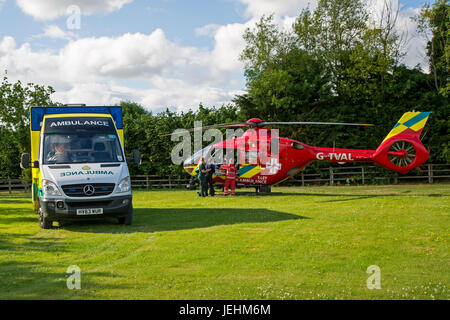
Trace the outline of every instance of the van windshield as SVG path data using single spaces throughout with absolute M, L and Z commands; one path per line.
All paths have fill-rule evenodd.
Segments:
M 115 128 L 110 118 L 100 118 L 84 117 L 82 118 L 56 118 L 46 119 L 45 126 L 43 148 L 43 160 L 44 164 L 60 164 L 83 163 L 116 162 L 122 162 L 124 159 L 118 136 L 117 136 Z

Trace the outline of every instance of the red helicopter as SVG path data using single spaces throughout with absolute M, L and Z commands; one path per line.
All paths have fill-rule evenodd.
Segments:
M 237 184 L 254 186 L 264 191 L 270 191 L 270 185 L 279 183 L 295 175 L 301 171 L 312 161 L 325 161 L 336 162 L 341 164 L 353 162 L 374 162 L 390 170 L 404 174 L 417 167 L 428 160 L 429 153 L 420 140 L 421 133 L 431 112 L 406 112 L 389 133 L 376 150 L 349 149 L 316 147 L 288 138 L 278 137 L 275 130 L 261 128 L 266 126 L 289 125 L 334 125 L 373 126 L 369 124 L 312 122 L 265 122 L 257 118 L 253 118 L 244 123 L 235 123 L 221 124 L 205 127 L 203 129 L 213 128 L 244 127 L 250 128 L 240 137 L 214 143 L 199 151 L 184 161 L 183 167 L 193 177 L 197 176 L 196 170 L 202 156 L 210 163 L 218 154 L 222 155 L 233 154 L 238 171 Z M 213 177 L 215 183 L 225 183 L 225 172 L 218 169 Z M 212 162 L 219 167 L 227 161 L 223 159 L 223 163 Z

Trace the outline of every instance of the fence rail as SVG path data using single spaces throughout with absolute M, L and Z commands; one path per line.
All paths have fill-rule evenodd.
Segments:
M 382 184 L 391 184 L 417 182 L 426 183 L 431 183 L 446 182 L 450 181 L 450 164 L 427 164 L 416 169 L 407 176 L 398 174 L 376 166 L 351 166 L 331 167 L 316 169 L 307 169 L 294 177 L 282 183 L 282 185 L 297 186 L 320 185 Z M 131 178 L 133 188 L 142 190 L 183 188 L 189 183 L 190 178 L 186 176 L 168 176 L 146 175 L 138 175 Z M 0 177 L 0 193 L 27 192 L 31 190 L 31 179 L 27 179 L 4 177 Z
M 450 164 L 428 164 L 419 167 L 407 175 L 403 175 L 375 166 L 349 166 L 321 168 L 319 173 L 307 173 L 307 171 L 302 172 L 291 179 L 286 181 L 286 184 L 293 185 L 299 185 L 304 186 L 314 184 L 338 185 L 343 184 L 393 184 L 410 182 L 412 181 L 433 183 L 450 181 Z

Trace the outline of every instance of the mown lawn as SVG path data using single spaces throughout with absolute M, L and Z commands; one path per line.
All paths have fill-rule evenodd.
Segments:
M 168 191 L 134 192 L 135 220 L 133 226 L 122 226 L 113 221 L 63 225 L 52 230 L 40 230 L 28 196 L 0 197 L 0 299 L 7 299 L 450 299 L 449 279 L 450 184 L 431 185 L 288 188 L 275 188 L 273 194 L 256 196 L 252 192 L 240 190 L 235 198 L 199 198 L 194 191 Z M 70 290 L 66 288 L 67 267 L 74 264 L 81 268 L 81 290 Z M 369 290 L 366 285 L 368 276 L 366 268 L 375 264 L 381 268 L 381 290 Z

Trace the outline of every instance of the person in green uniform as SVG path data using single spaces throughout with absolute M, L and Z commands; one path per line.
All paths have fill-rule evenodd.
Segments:
M 202 157 L 200 160 L 200 164 L 198 170 L 198 177 L 200 185 L 200 189 L 199 196 L 206 197 L 207 195 L 207 190 L 208 186 L 207 182 L 207 178 L 206 176 L 208 171 L 210 171 L 210 169 L 206 169 L 206 162 L 204 158 Z

